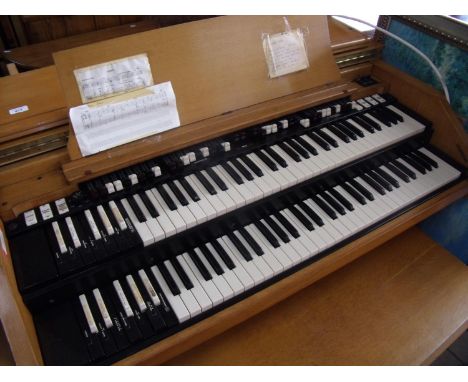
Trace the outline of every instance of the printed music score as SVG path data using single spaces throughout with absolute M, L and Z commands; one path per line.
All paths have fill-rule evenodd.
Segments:
M 153 85 L 153 79 L 151 69 L 146 53 L 134 56 L 108 62 L 84 68 L 81 68 L 74 71 L 75 76 L 83 103 L 90 102 Z
M 170 82 L 165 82 L 124 96 L 120 96 L 113 100 L 102 101 L 95 104 L 83 105 L 70 109 L 70 118 L 82 155 L 87 156 L 120 145 L 180 126 L 180 121 L 177 109 L 174 91 Z

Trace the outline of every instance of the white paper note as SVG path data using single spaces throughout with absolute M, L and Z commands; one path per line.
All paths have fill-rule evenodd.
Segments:
M 70 109 L 70 118 L 82 155 L 87 156 L 120 145 L 180 126 L 180 122 L 176 104 L 176 99 L 171 82 L 165 82 L 125 96 L 117 97 L 121 100 L 102 102 L 94 104 L 83 105 Z
M 146 54 L 138 55 L 108 62 L 84 68 L 76 69 L 74 73 L 83 103 L 86 103 L 134 90 L 154 85 L 151 69 L 148 58 Z
M 270 76 L 272 78 L 299 71 L 308 68 L 309 64 L 305 47 L 303 34 L 300 29 L 265 36 L 263 40 L 264 49 Z

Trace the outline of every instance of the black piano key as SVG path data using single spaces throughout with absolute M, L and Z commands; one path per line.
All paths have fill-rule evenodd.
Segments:
M 144 338 L 148 338 L 154 335 L 154 331 L 150 322 L 148 318 L 145 313 L 141 311 L 133 294 L 128 284 L 126 279 L 120 280 L 120 283 L 122 288 L 132 309 L 134 313 L 134 318 L 137 325 Z
M 177 210 L 177 206 L 165 189 L 162 185 L 157 185 L 156 188 L 159 193 L 170 210 L 175 211 L 173 210 Z
M 309 231 L 311 231 L 315 228 L 314 227 L 312 223 L 299 209 L 294 206 L 290 206 L 288 209 Z M 301 208 L 302 208 L 302 205 L 298 204 Z
M 329 144 L 334 147 L 338 147 L 338 142 L 329 135 L 324 131 L 320 129 L 315 131 L 317 134 Z
M 319 136 L 313 132 L 308 132 L 307 135 L 313 140 L 321 147 L 325 150 L 328 151 L 330 150 L 330 145 L 324 140 Z
M 348 181 L 352 186 L 369 200 L 372 201 L 374 200 L 374 195 L 368 190 L 359 183 L 354 179 L 349 179 Z
M 340 184 L 343 188 L 345 190 L 355 199 L 362 205 L 366 205 L 368 203 L 367 202 L 364 196 L 361 194 L 355 189 L 352 186 L 345 182 L 341 182 Z
M 189 290 L 193 288 L 193 284 L 188 276 L 185 272 L 177 259 L 178 258 L 172 258 L 170 261 L 172 264 L 180 279 L 184 285 L 187 290 Z
M 350 138 L 341 130 L 335 126 L 334 125 L 331 125 L 327 126 L 329 130 L 335 134 L 336 136 L 346 143 L 348 143 L 350 142 Z
M 413 179 L 416 179 L 416 173 L 413 172 L 413 171 L 403 164 L 401 160 L 395 160 L 391 163 L 393 164 L 400 170 Z
M 225 273 L 221 266 L 215 258 L 211 252 L 205 244 L 198 246 L 202 253 L 217 275 L 221 275 Z
M 187 193 L 192 199 L 192 200 L 196 202 L 200 200 L 200 198 L 196 192 L 193 188 L 187 181 L 185 178 L 180 178 L 179 181 L 180 183 Z
M 121 250 L 113 235 L 108 235 L 104 225 L 96 209 L 92 208 L 90 211 L 92 215 L 100 233 L 105 246 L 106 246 L 106 250 L 107 254 L 111 256 L 116 254 L 120 252 Z
M 350 129 L 345 125 L 339 122 L 335 122 L 337 127 L 339 127 L 341 131 L 345 134 L 352 140 L 357 140 L 357 136 L 354 131 Z
M 277 165 L 266 155 L 260 150 L 258 150 L 257 152 L 256 150 L 256 155 L 273 171 L 277 171 L 278 169 Z
M 161 263 L 156 267 L 158 267 L 168 286 L 171 292 L 174 296 L 181 294 L 180 290 L 167 269 L 163 263 Z
M 199 258 L 195 251 L 191 250 L 190 249 L 187 253 L 192 260 L 195 265 L 198 269 L 201 274 L 204 278 L 207 281 L 212 279 L 212 276 L 201 260 Z
M 159 216 L 159 212 L 155 207 L 148 197 L 146 193 L 146 192 L 143 191 L 138 193 L 143 203 L 152 217 L 155 218 Z
M 188 201 L 178 187 L 173 181 L 166 182 L 170 189 L 178 200 L 182 206 L 186 206 L 190 203 Z
M 167 325 L 161 312 L 154 304 L 151 298 L 143 284 L 139 276 L 136 273 L 133 277 L 136 284 L 148 308 L 145 313 L 152 326 L 154 331 L 158 332 L 167 327 Z M 156 287 L 153 282 L 151 282 L 153 286 L 156 291 Z
M 118 297 L 117 293 L 111 282 L 110 287 L 100 288 L 102 294 L 105 301 L 110 302 L 107 305 L 109 312 L 115 325 L 120 325 L 124 330 L 130 343 L 134 343 L 142 339 L 143 336 L 134 318 L 135 317 L 128 317 Z
M 298 203 L 298 206 L 306 213 L 308 217 L 320 227 L 324 225 L 324 223 L 322 219 L 320 217 L 308 204 L 303 201 L 302 201 Z
M 362 173 L 360 176 L 360 177 L 363 181 L 369 185 L 376 191 L 380 194 L 383 195 L 387 194 L 386 193 L 383 187 L 373 179 L 366 174 Z
M 58 223 L 64 240 L 67 246 L 68 250 L 68 262 L 70 263 L 70 267 L 73 271 L 80 268 L 83 267 L 83 261 L 81 257 L 81 250 L 75 248 L 71 235 L 65 220 L 59 220 Z
M 308 142 L 303 138 L 301 136 L 297 136 L 296 138 L 295 136 L 295 140 L 311 154 L 315 156 L 319 154 L 318 153 L 315 147 L 314 147 Z
M 343 206 L 338 203 L 334 198 L 325 192 L 323 192 L 319 194 L 328 204 L 330 206 L 341 215 L 345 215 L 346 213 L 346 211 Z
M 207 173 L 211 178 L 217 185 L 222 191 L 224 191 L 228 190 L 228 188 L 226 184 L 224 182 L 212 168 L 207 168 L 206 171 Z
M 328 216 L 334 220 L 337 219 L 337 216 L 334 210 L 322 199 L 317 195 L 313 195 L 312 198 L 312 199 Z
M 265 147 L 264 149 L 271 158 L 282 167 L 285 168 L 288 166 L 286 161 L 275 151 L 271 148 L 269 147 Z
M 363 138 L 364 136 L 364 134 L 359 128 L 345 120 L 343 120 L 339 122 L 347 128 L 347 129 L 352 131 L 355 135 L 360 137 Z
M 276 218 L 289 233 L 290 234 L 295 238 L 301 237 L 300 236 L 300 235 L 296 228 L 291 224 L 287 218 L 285 218 L 283 214 L 279 212 L 278 212 L 273 215 L 276 217 Z
M 398 188 L 400 187 L 399 182 L 389 174 L 387 172 L 380 168 L 375 168 L 374 171 L 380 176 L 392 185 L 393 187 Z
M 286 154 L 296 162 L 301 162 L 302 160 L 299 154 L 295 151 L 287 144 L 284 142 L 279 142 L 278 145 Z
M 437 168 L 439 167 L 438 163 L 428 156 L 419 150 L 415 150 L 417 151 L 414 151 L 414 154 L 418 156 L 422 159 L 429 163 L 432 167 Z
M 229 161 L 231 162 L 234 166 L 248 181 L 252 181 L 254 179 L 252 175 L 248 169 L 236 158 L 234 158 Z
M 81 225 L 81 221 L 75 216 L 71 216 L 72 221 L 78 236 L 82 244 L 81 249 L 81 256 L 84 263 L 88 265 L 93 263 L 96 261 L 96 257 L 94 253 L 94 249 L 92 245 L 89 240 L 89 239 Z
M 293 139 L 290 139 L 286 141 L 292 149 L 293 149 L 304 158 L 307 159 L 311 158 L 310 157 L 309 152 Z
M 394 117 L 397 121 L 402 122 L 404 121 L 403 116 L 389 108 L 388 106 L 384 106 L 383 109 L 385 109 L 386 112 L 394 116 Z
M 263 249 L 260 246 L 250 234 L 244 227 L 242 227 L 237 230 L 246 241 L 258 256 L 262 256 L 264 253 Z
M 130 344 L 126 334 L 124 326 L 121 320 L 118 316 L 115 311 L 112 303 L 106 292 L 101 288 L 99 290 L 112 322 L 113 326 L 107 330 L 110 332 L 114 340 L 118 350 L 126 349 Z
M 432 171 L 432 167 L 430 163 L 426 161 L 422 158 L 417 155 L 413 152 L 408 152 L 407 155 L 412 158 L 412 159 L 423 167 L 428 171 Z
M 246 261 L 250 261 L 252 260 L 252 256 L 239 239 L 234 233 L 230 232 L 227 235 L 232 242 L 239 251 Z
M 381 109 L 370 110 L 369 112 L 373 117 L 388 127 L 391 127 L 394 122 L 395 124 L 394 118 L 386 113 Z
M 409 183 L 409 176 L 400 170 L 394 165 L 391 163 L 389 162 L 384 165 L 384 166 L 394 174 L 402 180 L 407 183 Z
M 366 122 L 374 128 L 375 130 L 382 131 L 382 127 L 376 122 L 374 121 L 366 115 L 364 114 L 359 115 L 359 116 L 362 120 Z
M 402 155 L 402 160 L 406 162 L 422 174 L 426 174 L 426 169 L 420 164 L 408 155 L 404 155 L 403 157 Z
M 146 218 L 133 197 L 134 196 L 129 196 L 127 199 L 128 202 L 136 217 L 140 223 L 142 223 L 146 222 Z
M 221 163 L 221 165 L 236 183 L 240 185 L 244 183 L 243 179 L 242 178 L 232 167 L 229 163 L 225 162 L 226 163 Z
M 225 264 L 230 270 L 234 269 L 236 267 L 233 261 L 229 255 L 224 249 L 222 245 L 221 246 L 217 240 L 212 240 L 210 243 L 214 248 Z
M 385 189 L 388 191 L 392 191 L 393 190 L 393 186 L 387 181 L 377 173 L 375 171 L 371 170 L 372 171 L 368 171 L 367 174 Z
M 375 129 L 373 125 L 370 124 L 366 121 L 359 117 L 362 117 L 356 115 L 351 118 L 353 121 L 366 130 L 370 133 L 372 134 L 375 133 Z
M 350 211 L 354 211 L 354 207 L 351 202 L 344 197 L 341 193 L 334 188 L 329 189 L 329 191 L 333 196 L 336 199 L 347 209 Z
M 76 220 L 80 223 L 83 233 L 86 237 L 86 239 L 91 246 L 94 255 L 97 261 L 104 259 L 108 256 L 106 248 L 103 239 L 96 240 L 94 236 L 87 220 L 83 212 L 82 212 L 75 216 Z
M 262 234 L 274 248 L 276 248 L 280 247 L 280 244 L 277 239 L 266 227 L 261 221 L 258 220 L 253 222 L 253 223 Z
M 272 229 L 281 240 L 285 243 L 289 243 L 290 239 L 286 232 L 270 217 L 268 216 L 264 218 L 266 225 L 267 223 L 267 228 L 268 228 Z
M 242 156 L 238 158 L 249 167 L 251 171 L 253 171 L 257 177 L 261 177 L 264 175 L 261 169 L 246 155 Z

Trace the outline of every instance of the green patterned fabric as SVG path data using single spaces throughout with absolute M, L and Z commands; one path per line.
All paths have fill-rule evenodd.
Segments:
M 450 95 L 452 108 L 463 118 L 465 131 L 468 131 L 468 51 L 463 50 L 398 21 L 392 20 L 390 24 L 389 31 L 404 39 L 418 48 L 430 58 L 439 69 L 445 79 Z M 405 46 L 391 38 L 386 38 L 385 45 L 382 54 L 383 60 L 405 72 L 441 90 L 440 84 L 429 65 L 421 58 Z

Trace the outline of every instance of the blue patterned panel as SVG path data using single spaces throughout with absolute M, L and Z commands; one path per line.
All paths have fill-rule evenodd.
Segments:
M 393 19 L 390 24 L 389 31 L 404 39 L 418 48 L 430 58 L 439 69 L 447 84 L 451 99 L 452 108 L 463 118 L 465 131 L 468 131 L 468 52 L 438 39 L 410 26 Z M 405 46 L 391 38 L 386 38 L 385 45 L 382 54 L 383 60 L 405 72 L 441 90 L 440 84 L 429 65 L 415 53 Z

